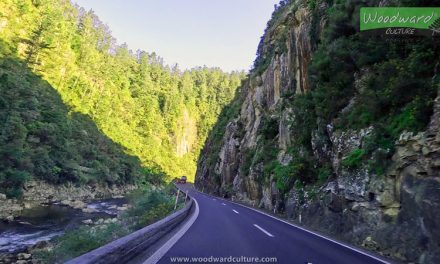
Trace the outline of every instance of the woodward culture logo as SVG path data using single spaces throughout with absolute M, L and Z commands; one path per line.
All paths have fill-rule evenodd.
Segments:
M 370 33 L 376 33 L 394 36 L 440 36 L 440 7 L 413 7 L 415 8 L 409 7 L 366 7 L 360 9 L 360 30 Z

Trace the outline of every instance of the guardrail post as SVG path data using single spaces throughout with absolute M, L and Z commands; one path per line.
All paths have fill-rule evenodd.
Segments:
M 179 196 L 180 190 L 179 188 L 177 191 L 177 193 L 175 203 L 174 210 L 176 210 Z
M 186 191 L 186 193 L 184 203 L 186 205 L 187 198 L 188 196 L 188 191 Z

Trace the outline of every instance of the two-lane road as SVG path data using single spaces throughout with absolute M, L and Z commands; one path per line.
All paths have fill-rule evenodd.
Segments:
M 361 263 L 387 263 L 387 262 L 358 250 L 331 241 L 269 216 L 248 208 L 220 199 L 199 193 L 186 184 L 182 189 L 189 190 L 189 194 L 197 201 L 199 212 L 198 217 L 187 231 L 160 259 L 159 263 L 196 263 L 196 261 L 191 262 L 191 258 L 209 258 L 211 262 L 213 257 L 258 258 L 262 261 L 276 263 L 269 258 L 276 258 L 277 263 L 311 263 L 315 264 L 326 263 L 348 264 Z

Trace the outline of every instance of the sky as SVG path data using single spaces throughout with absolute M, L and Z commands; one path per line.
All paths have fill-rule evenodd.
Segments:
M 278 0 L 72 0 L 87 10 L 92 9 L 104 23 L 108 25 L 119 44 L 126 43 L 131 50 L 141 49 L 150 53 L 155 52 L 169 65 L 177 63 L 182 70 L 198 66 L 219 67 L 224 71 L 241 70 L 249 70 L 254 60 L 258 44 Z

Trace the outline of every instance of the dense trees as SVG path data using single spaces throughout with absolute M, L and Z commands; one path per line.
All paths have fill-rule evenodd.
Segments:
M 0 3 L 0 37 L 3 42 L 0 57 L 16 56 L 35 73 L 39 75 L 58 91 L 64 103 L 68 105 L 72 116 L 80 113 L 89 116 L 102 132 L 115 142 L 123 146 L 128 154 L 137 156 L 145 167 L 161 170 L 171 176 L 186 174 L 191 178 L 195 171 L 195 163 L 201 147 L 223 106 L 230 102 L 243 77 L 243 73 L 224 73 L 220 69 L 198 68 L 181 72 L 177 66 L 172 69 L 164 65 L 162 59 L 154 53 L 150 54 L 142 51 L 133 52 L 124 45 L 117 45 L 107 26 L 100 21 L 94 13 L 72 5 L 68 0 L 33 1 L 29 0 L 5 0 Z M 9 111 L 7 120 L 2 120 L 2 125 L 14 131 L 2 131 L 12 146 L 17 147 L 24 141 L 29 141 L 29 133 L 23 132 L 23 126 L 28 125 L 28 121 L 23 119 L 23 113 L 14 116 Z M 60 132 L 58 127 L 53 127 L 42 124 L 39 128 L 43 134 L 36 136 L 40 141 L 44 138 L 49 141 L 66 140 L 74 135 L 67 133 L 61 138 L 55 139 L 51 136 Z M 48 175 L 53 175 L 55 181 L 64 180 L 55 164 L 43 161 L 41 166 Z M 20 84 L 20 77 L 11 73 L 16 82 L 12 87 L 1 86 L 6 91 L 28 86 Z M 35 172 L 25 169 L 31 175 L 6 176 L 10 178 L 26 178 L 32 176 Z M 50 102 L 45 102 L 46 114 L 53 115 L 50 111 Z M 16 94 L 7 99 L 14 101 L 24 95 Z M 87 135 L 76 135 L 79 140 L 90 140 Z M 106 169 L 101 174 L 111 177 L 112 172 Z M 51 117 L 63 119 L 64 115 Z M 3 92 L 0 100 L 5 101 Z M 65 157 L 63 153 L 59 152 L 60 157 Z M 30 163 L 35 162 L 30 157 Z M 35 144 L 35 151 L 39 144 Z
M 0 121 L 1 125 L 0 134 L 0 192 L 15 197 L 21 195 L 21 186 L 32 177 L 39 178 L 54 184 L 62 183 L 67 181 L 90 184 L 100 182 L 111 184 L 120 184 L 142 182 L 158 183 L 161 179 L 159 172 L 151 170 L 142 170 L 139 159 L 125 154 L 122 148 L 103 135 L 90 118 L 82 114 L 72 112 L 65 106 L 57 92 L 46 82 L 26 68 L 21 61 L 10 54 L 0 59 Z M 0 46 L 4 47 L 4 43 L 0 41 Z

